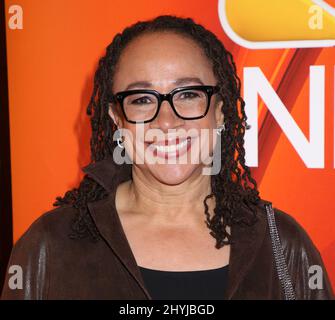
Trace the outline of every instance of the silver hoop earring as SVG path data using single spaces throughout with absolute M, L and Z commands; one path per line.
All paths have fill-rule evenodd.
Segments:
M 217 130 L 217 135 L 221 135 L 224 130 L 226 130 L 225 125 L 224 123 L 218 127 Z
M 118 137 L 116 141 L 117 141 L 118 146 L 122 149 L 125 147 L 122 145 L 123 141 L 122 142 L 121 138 Z
M 118 136 L 116 140 L 118 147 L 120 147 L 121 149 L 125 148 L 123 144 L 124 140 L 123 142 L 122 138 L 120 134 L 119 137 Z M 120 132 L 119 128 L 117 131 Z

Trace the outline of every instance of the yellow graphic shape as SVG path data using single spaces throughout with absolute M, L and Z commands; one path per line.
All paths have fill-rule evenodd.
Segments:
M 237 43 L 250 48 L 267 48 L 290 47 L 310 47 L 335 46 L 335 9 L 324 1 L 320 0 L 219 0 L 219 14 L 221 23 L 226 33 Z

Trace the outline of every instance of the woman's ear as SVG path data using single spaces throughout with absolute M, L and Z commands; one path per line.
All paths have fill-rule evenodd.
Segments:
M 223 104 L 223 100 L 219 100 L 216 104 L 215 111 L 215 118 L 217 126 L 218 127 L 223 124 L 224 120 L 224 115 L 222 111 Z
M 122 125 L 122 121 L 116 110 L 115 112 L 114 105 L 111 103 L 109 103 L 109 107 L 108 112 L 109 116 L 111 117 L 113 121 L 119 129 Z

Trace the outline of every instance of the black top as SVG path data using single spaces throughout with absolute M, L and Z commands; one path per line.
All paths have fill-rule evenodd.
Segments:
M 155 270 L 142 267 L 139 266 L 147 289 L 153 300 L 164 300 L 179 299 L 183 300 L 192 299 L 219 300 L 224 300 L 224 294 L 228 279 L 228 264 L 226 266 L 214 269 L 194 271 L 169 271 Z

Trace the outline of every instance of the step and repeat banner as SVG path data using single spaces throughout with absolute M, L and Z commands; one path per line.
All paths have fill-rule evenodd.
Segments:
M 304 0 L 196 0 L 162 0 L 158 1 L 144 0 L 6 0 L 7 40 L 13 211 L 13 241 L 17 240 L 36 218 L 51 209 L 56 197 L 77 186 L 83 175 L 81 168 L 90 162 L 89 150 L 90 126 L 86 111 L 93 85 L 93 77 L 98 61 L 116 33 L 139 20 L 146 20 L 162 14 L 172 14 L 183 17 L 190 17 L 215 33 L 233 55 L 242 84 L 248 122 L 253 127 L 245 133 L 246 159 L 259 186 L 261 198 L 272 201 L 274 206 L 290 214 L 304 227 L 321 253 L 334 287 L 335 277 L 335 110 L 335 0 L 320 1 Z

